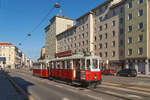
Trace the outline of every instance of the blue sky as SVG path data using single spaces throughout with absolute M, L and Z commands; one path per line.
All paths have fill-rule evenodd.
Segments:
M 53 6 L 57 0 L 0 0 L 0 42 L 10 42 L 12 43 L 20 49 L 30 58 L 34 60 L 36 60 L 38 57 L 39 59 L 41 47 L 44 46 L 45 42 L 45 34 L 44 29 L 49 23 L 49 19 L 58 14 L 59 10 L 60 9 L 54 9 L 41 25 L 35 31 L 31 33 L 32 35 L 31 37 L 27 37 L 25 36 L 37 26 L 43 18 Z M 107 0 L 61 0 L 62 12 L 62 14 L 70 18 L 71 18 L 75 19 L 94 8 L 102 3 Z M 17 45 L 23 40 L 25 40 L 22 44 L 21 46 Z

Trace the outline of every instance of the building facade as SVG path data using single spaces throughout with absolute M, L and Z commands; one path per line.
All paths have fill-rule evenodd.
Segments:
M 50 20 L 50 24 L 45 28 L 46 36 L 45 51 L 45 55 L 46 59 L 50 59 L 54 57 L 54 55 L 57 51 L 57 46 L 56 35 L 57 35 L 70 27 L 73 26 L 73 19 L 66 18 L 65 16 L 55 16 Z
M 127 0 L 125 7 L 125 43 L 125 48 L 126 66 L 128 68 L 135 68 L 138 72 L 148 74 L 150 73 L 150 0 Z
M 27 56 L 26 58 L 25 54 L 23 54 L 21 50 L 20 50 L 15 46 L 11 43 L 0 43 L 0 57 L 2 60 L 1 59 L 0 64 L 1 68 L 9 68 L 13 69 L 16 68 L 20 68 L 24 66 L 28 65 L 27 60 Z M 4 61 L 5 59 L 5 63 Z
M 57 43 L 58 48 L 58 52 L 64 51 L 67 50 L 71 50 L 74 52 L 89 52 L 99 56 L 102 57 L 103 61 L 103 65 L 106 67 L 112 67 L 116 68 L 116 66 L 119 68 L 124 66 L 125 50 L 124 52 L 125 46 L 125 42 L 124 25 L 124 1 L 120 0 L 114 2 L 113 0 L 109 0 L 107 1 L 101 5 L 95 8 L 89 12 L 78 18 L 76 21 L 77 24 L 71 28 L 57 35 L 57 37 L 58 45 Z
M 76 19 L 76 25 L 74 25 L 68 29 L 67 29 L 63 31 L 58 34 L 56 34 L 57 40 L 56 44 L 57 52 L 62 52 L 68 50 L 72 50 L 73 53 L 82 52 L 89 52 L 99 56 L 103 59 L 102 67 L 107 68 L 111 68 L 117 70 L 119 70 L 125 68 L 133 68 L 137 70 L 137 72 L 141 72 L 149 75 L 150 69 L 150 15 L 150 0 L 107 0 L 107 1 L 97 7 L 93 9 L 87 13 Z M 53 52 L 53 56 L 55 52 Z

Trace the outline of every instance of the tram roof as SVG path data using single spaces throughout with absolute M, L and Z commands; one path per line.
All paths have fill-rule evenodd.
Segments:
M 73 56 L 64 57 L 51 59 L 50 61 L 61 61 L 65 60 L 78 59 L 97 59 L 102 60 L 101 57 L 97 56 L 91 56 L 77 55 L 71 55 Z

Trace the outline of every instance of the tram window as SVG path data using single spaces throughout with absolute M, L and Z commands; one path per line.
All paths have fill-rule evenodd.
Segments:
M 90 64 L 90 59 L 88 59 L 87 62 L 87 69 L 90 69 L 90 66 L 89 68 Z
M 93 64 L 94 68 L 97 68 L 98 66 L 98 61 L 95 59 L 93 59 Z
M 67 62 L 67 69 L 71 69 L 71 63 L 69 59 Z
M 57 69 L 60 69 L 60 62 L 57 62 Z
M 65 61 L 62 61 L 62 68 L 65 69 Z
M 81 69 L 83 69 L 84 71 L 85 67 L 85 59 L 82 59 L 81 62 Z
M 52 63 L 54 64 L 54 69 L 56 69 L 56 62 Z

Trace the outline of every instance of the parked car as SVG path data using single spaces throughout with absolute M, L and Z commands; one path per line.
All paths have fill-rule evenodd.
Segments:
M 112 69 L 106 69 L 102 71 L 102 74 L 107 75 L 116 75 L 116 71 Z
M 122 70 L 118 72 L 117 71 L 117 76 L 127 76 L 136 77 L 137 75 L 137 71 L 134 69 L 124 69 Z

